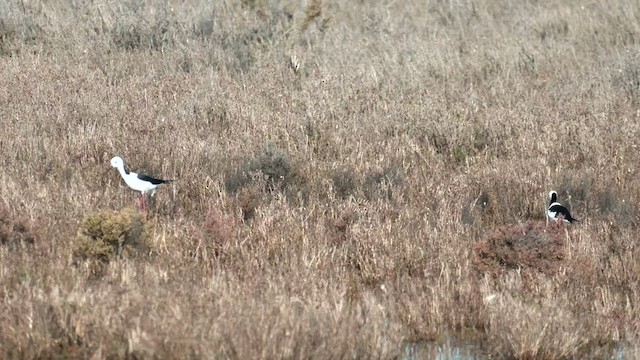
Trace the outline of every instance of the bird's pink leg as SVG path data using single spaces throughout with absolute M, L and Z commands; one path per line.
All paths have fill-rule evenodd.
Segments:
M 143 212 L 145 213 L 145 216 L 147 211 L 146 208 L 146 197 L 144 193 L 141 193 L 141 199 L 143 208 Z
M 145 217 L 149 218 L 148 217 L 148 195 L 144 193 L 142 194 L 143 198 L 144 209 Z

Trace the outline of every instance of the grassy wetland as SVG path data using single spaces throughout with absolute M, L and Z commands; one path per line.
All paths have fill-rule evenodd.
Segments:
M 479 354 L 499 359 L 572 359 L 640 356 L 640 208 L 640 3 L 636 1 L 320 1 L 75 1 L 11 0 L 0 5 L 0 358 L 221 358 L 244 359 L 305 358 L 404 358 L 410 345 L 447 343 L 455 339 L 473 343 Z M 147 219 L 134 209 L 136 197 L 108 161 L 122 155 L 130 170 L 178 180 L 158 191 L 151 215 Z M 545 223 L 546 194 L 553 189 L 581 222 L 573 226 Z

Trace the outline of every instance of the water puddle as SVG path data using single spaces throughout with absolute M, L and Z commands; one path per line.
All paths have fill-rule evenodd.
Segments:
M 614 354 L 612 355 L 611 360 L 639 359 L 638 358 L 640 355 L 640 344 L 630 344 L 624 345 L 618 344 L 614 350 Z
M 488 358 L 481 353 L 480 347 L 475 343 L 468 341 L 459 341 L 449 337 L 444 342 L 440 343 L 432 341 L 426 341 L 408 342 L 403 345 L 400 359 L 405 360 L 431 359 L 438 360 L 483 360 Z
M 400 359 L 405 360 L 431 359 L 438 360 L 484 360 L 490 358 L 481 349 L 480 345 L 471 341 L 460 340 L 455 338 L 449 337 L 444 342 L 424 341 L 407 342 L 403 344 Z M 636 345 L 625 345 L 617 344 L 612 352 L 606 350 L 600 349 L 599 354 L 607 353 L 611 354 L 610 360 L 621 360 L 634 358 L 640 358 L 640 344 Z M 608 358 L 605 354 L 603 358 Z

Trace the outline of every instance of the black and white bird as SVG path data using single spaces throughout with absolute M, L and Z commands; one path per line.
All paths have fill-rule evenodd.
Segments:
M 558 202 L 557 201 L 557 191 L 550 191 L 549 193 L 550 201 L 549 206 L 547 210 L 547 217 L 551 220 L 556 221 L 562 219 L 563 221 L 571 223 L 580 221 L 571 216 L 569 210 Z
M 111 166 L 117 168 L 122 177 L 127 185 L 134 190 L 141 192 L 142 200 L 142 206 L 145 211 L 147 210 L 147 202 L 146 197 L 149 195 L 153 196 L 155 194 L 156 188 L 163 184 L 166 184 L 172 182 L 172 180 L 166 180 L 158 179 L 145 175 L 132 172 L 127 172 L 125 169 L 125 165 L 124 160 L 120 157 L 117 156 L 111 159 Z

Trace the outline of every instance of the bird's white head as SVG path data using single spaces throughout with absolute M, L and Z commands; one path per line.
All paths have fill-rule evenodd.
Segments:
M 554 197 L 557 197 L 557 192 L 552 190 L 552 191 L 549 192 L 549 197 L 550 199 Z
M 124 162 L 122 158 L 117 156 L 111 159 L 111 166 L 117 168 L 124 168 Z

